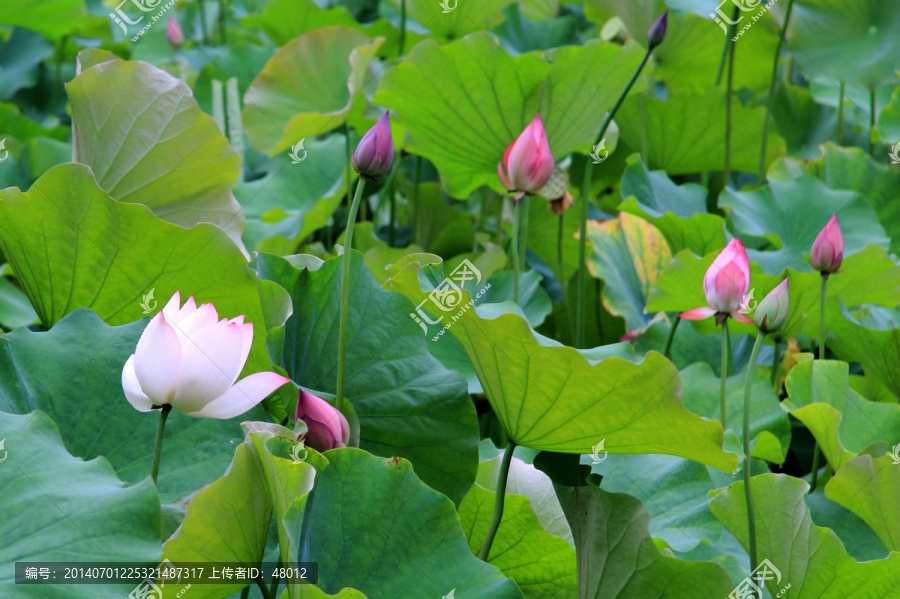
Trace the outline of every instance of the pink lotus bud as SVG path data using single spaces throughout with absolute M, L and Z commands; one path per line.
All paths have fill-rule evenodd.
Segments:
M 649 48 L 652 49 L 661 44 L 665 38 L 667 27 L 667 20 L 668 10 L 649 28 L 648 33 L 648 38 Z
M 757 327 L 765 333 L 776 332 L 781 328 L 787 318 L 789 306 L 788 287 L 788 280 L 785 279 L 760 301 L 755 311 L 753 320 Z
M 504 154 L 502 162 L 498 163 L 498 176 L 501 182 L 508 190 L 521 193 L 535 193 L 546 185 L 553 173 L 555 164 L 540 115 L 536 115 L 532 121 L 523 131 L 516 140 L 509 145 Z
M 704 292 L 709 307 L 701 307 L 690 310 L 679 316 L 689 320 L 701 320 L 717 314 L 721 318 L 730 316 L 742 322 L 749 323 L 750 319 L 743 315 L 741 305 L 750 285 L 750 274 L 749 261 L 743 244 L 735 237 L 720 253 L 706 272 L 703 283 Z
M 167 24 L 166 35 L 167 41 L 174 47 L 179 47 L 185 43 L 185 37 L 175 18 L 170 17 Z
M 362 138 L 352 156 L 351 163 L 356 172 L 370 177 L 376 180 L 390 170 L 394 154 L 394 147 L 391 135 L 389 114 L 385 113 L 369 131 Z
M 301 388 L 295 413 L 295 420 L 301 420 L 306 424 L 308 431 L 305 438 L 305 444 L 319 451 L 323 451 L 346 446 L 349 440 L 349 425 L 344 415 L 326 401 L 302 389 Z
M 812 266 L 823 274 L 829 274 L 838 272 L 843 260 L 844 244 L 842 233 L 836 215 L 833 215 L 814 241 L 811 252 L 810 259 Z

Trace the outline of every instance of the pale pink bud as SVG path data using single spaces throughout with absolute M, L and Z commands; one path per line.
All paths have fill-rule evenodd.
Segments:
M 744 297 L 749 289 L 750 281 L 749 261 L 743 244 L 735 237 L 720 253 L 706 272 L 702 283 L 708 306 L 692 309 L 679 316 L 689 320 L 701 320 L 717 314 L 732 317 L 742 322 L 751 322 L 749 318 L 743 315 L 740 308 Z
M 813 244 L 810 257 L 811 264 L 817 270 L 824 274 L 837 273 L 843 261 L 844 245 L 842 233 L 836 216 L 834 214 L 818 235 Z
M 504 154 L 502 162 L 498 163 L 498 176 L 501 182 L 508 190 L 523 193 L 535 193 L 546 185 L 553 173 L 555 164 L 540 115 L 536 115 L 532 121 L 523 131 L 516 140 L 509 145 Z
M 185 37 L 175 18 L 170 17 L 167 24 L 166 35 L 167 41 L 174 47 L 178 47 L 184 44 L 185 40 Z
M 301 420 L 306 424 L 308 431 L 305 438 L 305 444 L 319 451 L 325 451 L 336 448 L 346 447 L 349 440 L 349 424 L 343 414 L 326 401 L 313 394 L 301 389 L 295 413 L 295 420 Z
M 352 167 L 359 173 L 377 180 L 391 169 L 394 153 L 394 147 L 391 135 L 389 116 L 387 111 L 368 132 L 363 136 L 351 158 Z
M 787 317 L 789 308 L 788 285 L 788 280 L 785 279 L 760 301 L 754 313 L 754 322 L 759 329 L 765 333 L 776 332 L 781 328 Z

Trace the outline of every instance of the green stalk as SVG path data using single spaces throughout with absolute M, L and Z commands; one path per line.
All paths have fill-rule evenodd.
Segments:
M 732 43 L 731 51 L 729 55 L 726 97 L 726 114 L 725 137 L 723 184 L 726 188 L 730 186 L 731 166 L 731 154 L 732 120 L 733 87 L 734 71 L 734 59 L 736 51 L 736 43 Z
M 249 597 L 250 590 L 251 586 L 248 584 L 242 591 L 240 599 L 248 599 Z
M 745 379 L 743 419 L 744 485 L 748 516 L 749 552 L 751 571 L 755 570 L 758 564 L 755 519 L 751 487 L 750 456 L 750 410 L 753 380 L 756 367 L 756 362 L 766 333 L 759 330 L 755 341 L 747 368 Z
M 160 459 L 165 426 L 169 413 L 172 408 L 171 404 L 162 404 L 154 448 L 151 470 L 151 477 L 154 483 L 156 483 L 159 469 Z
M 666 339 L 663 353 L 666 358 L 671 358 L 671 349 L 675 334 L 676 331 L 682 319 L 676 315 L 675 319 L 671 326 Z
M 873 135 L 876 118 L 876 101 L 875 90 L 873 87 L 870 91 L 870 111 L 869 134 L 869 150 L 870 156 L 874 157 L 874 140 Z
M 565 283 L 563 280 L 563 247 L 564 225 L 564 215 L 560 214 L 558 218 L 557 247 L 557 257 L 558 279 L 564 297 L 565 295 Z
M 583 347 L 585 331 L 586 287 L 587 274 L 586 267 L 586 247 L 588 204 L 590 196 L 593 166 L 593 161 L 586 156 L 585 170 L 580 200 L 582 204 L 580 214 L 579 259 L 579 276 L 576 322 L 576 347 Z M 618 110 L 621 106 L 649 59 L 653 49 L 648 47 L 642 60 L 614 105 L 606 117 L 595 140 L 594 145 L 600 143 Z
M 353 171 L 352 166 L 352 155 L 353 151 L 351 144 L 350 128 L 349 124 L 344 124 L 345 141 L 346 163 L 347 191 L 346 198 L 348 210 L 351 202 L 351 193 L 352 175 Z
M 521 214 L 519 221 L 518 240 L 518 249 L 519 253 L 518 262 L 520 268 L 527 271 L 527 262 L 526 258 L 528 233 L 530 214 L 530 196 L 526 194 L 517 204 L 520 204 Z M 518 283 L 515 292 L 516 298 L 518 298 Z
M 219 0 L 218 25 L 220 39 L 220 43 L 223 45 L 227 44 L 226 21 L 226 13 L 225 6 L 226 4 L 224 0 Z
M 273 576 L 272 582 L 269 588 L 269 592 L 271 597 L 277 597 L 277 588 L 278 590 L 280 580 L 279 580 L 278 576 Z
M 820 299 L 820 319 L 819 342 L 818 352 L 819 356 L 819 360 L 825 360 L 826 323 L 825 316 L 826 294 L 828 273 L 821 273 L 822 279 Z M 818 479 L 819 457 L 818 442 L 814 444 L 811 480 L 809 493 L 812 494 L 816 490 Z
M 735 43 L 730 41 L 734 37 L 734 33 L 736 29 L 736 23 L 734 24 L 729 24 L 728 30 L 726 34 L 725 42 L 719 64 L 716 77 L 715 84 L 716 88 L 720 85 L 726 60 L 733 43 Z M 733 12 L 731 21 L 737 21 L 737 17 L 739 16 L 739 9 L 736 5 Z
M 352 253 L 352 241 L 357 211 L 362 197 L 366 182 L 366 175 L 360 175 L 355 195 L 351 205 L 345 232 L 344 247 L 341 263 L 341 285 L 339 331 L 338 366 L 335 400 L 335 406 L 338 411 L 342 411 L 345 390 L 346 356 L 348 328 L 347 322 L 349 309 L 350 257 Z
M 521 258 L 519 249 L 521 228 L 522 211 L 521 204 L 522 200 L 517 201 L 513 200 L 514 204 L 514 212 L 513 237 L 511 241 L 510 248 L 512 254 L 514 270 L 514 303 L 518 304 L 519 298 L 519 280 L 521 265 Z
M 272 599 L 272 596 L 269 591 L 261 577 L 256 577 L 255 581 L 264 599 Z
M 400 47 L 399 54 L 402 56 L 404 52 L 406 33 L 406 0 L 401 0 L 401 11 L 400 30 L 400 34 L 399 43 Z
M 198 4 L 200 16 L 200 20 L 202 36 L 202 40 L 203 44 L 208 45 L 209 41 L 206 12 L 205 5 L 205 0 L 198 0 Z
M 771 375 L 771 383 L 776 393 L 778 393 L 778 374 L 780 363 L 780 350 L 781 340 L 776 338 L 774 348 L 774 356 Z
M 763 132 L 758 173 L 758 184 L 761 186 L 765 178 L 765 163 L 768 135 L 768 125 L 774 102 L 774 95 L 778 71 L 778 66 L 784 45 L 787 29 L 791 16 L 793 4 L 793 0 L 788 0 L 785 16 L 784 25 L 781 31 L 779 41 L 775 53 L 772 75 L 768 92 L 767 104 L 766 109 L 763 126 Z
M 389 234 L 389 246 L 394 248 L 396 235 L 395 227 L 396 217 L 396 196 L 395 181 L 393 176 L 388 186 L 389 198 L 389 217 L 390 221 Z
M 722 323 L 721 367 L 720 372 L 721 385 L 720 402 L 720 421 L 724 431 L 726 428 L 726 383 L 728 372 L 728 368 L 730 353 L 730 342 L 728 333 L 727 316 Z
M 415 159 L 414 177 L 412 193 L 412 197 L 410 203 L 413 214 L 413 226 L 412 239 L 419 243 L 423 243 L 423 240 L 418 239 L 420 228 L 420 208 L 418 204 L 419 188 L 421 179 L 422 161 L 422 157 L 416 154 Z M 502 211 L 502 203 L 501 205 L 501 213 Z
M 501 463 L 496 490 L 495 503 L 493 515 L 483 542 L 478 554 L 478 558 L 484 561 L 487 561 L 492 544 L 502 519 L 508 475 L 511 462 L 516 444 L 511 440 L 509 440 Z
M 839 146 L 841 142 L 844 116 L 844 114 L 845 82 L 841 80 L 837 121 L 836 142 Z

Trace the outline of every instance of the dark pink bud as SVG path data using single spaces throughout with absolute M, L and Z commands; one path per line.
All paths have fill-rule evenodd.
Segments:
M 836 215 L 833 215 L 814 241 L 811 252 L 810 259 L 812 266 L 823 274 L 837 273 L 843 261 L 844 245 L 842 233 Z
M 667 29 L 667 18 L 668 12 L 666 11 L 650 28 L 648 31 L 648 38 L 649 48 L 652 49 L 661 44 L 665 37 Z
M 184 44 L 185 40 L 185 37 L 175 18 L 170 17 L 167 24 L 166 35 L 167 41 L 174 47 L 178 47 Z
M 301 420 L 306 424 L 308 431 L 305 438 L 305 444 L 319 451 L 323 451 L 346 446 L 349 440 L 349 425 L 345 417 L 329 403 L 313 394 L 301 389 L 298 399 L 295 415 L 295 420 Z
M 390 127 L 389 114 L 385 113 L 371 129 L 364 135 L 352 156 L 351 162 L 354 169 L 359 173 L 377 179 L 387 173 L 391 169 L 394 153 L 394 149 Z
M 501 182 L 508 190 L 523 193 L 535 193 L 545 186 L 553 174 L 555 164 L 540 115 L 536 115 L 532 121 L 523 131 L 516 140 L 507 147 L 502 160 L 498 165 L 498 176 Z

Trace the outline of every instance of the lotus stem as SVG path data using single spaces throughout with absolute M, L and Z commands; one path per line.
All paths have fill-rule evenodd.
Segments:
M 720 420 L 723 430 L 726 430 L 726 385 L 728 373 L 728 367 L 730 355 L 730 342 L 728 330 L 727 317 L 722 323 L 722 339 L 721 358 L 720 377 L 721 381 L 720 406 Z
M 751 571 L 755 570 L 758 564 L 756 535 L 755 518 L 751 486 L 750 429 L 750 411 L 753 381 L 758 357 L 766 333 L 759 330 L 753 347 L 745 376 L 745 381 L 743 415 L 743 425 L 744 483 L 748 517 L 749 552 Z
M 337 378 L 335 400 L 335 408 L 342 413 L 345 391 L 346 359 L 348 328 L 347 324 L 349 309 L 350 259 L 352 252 L 352 242 L 356 216 L 366 183 L 366 175 L 360 175 L 356 191 L 351 205 L 345 232 L 344 247 L 341 263 L 341 285 L 339 331 Z
M 869 134 L 869 150 L 870 156 L 874 157 L 874 137 L 873 137 L 876 118 L 876 101 L 875 88 L 873 87 L 870 91 L 870 111 Z
M 763 126 L 762 140 L 758 173 L 758 184 L 762 185 L 765 179 L 765 163 L 768 135 L 768 125 L 774 102 L 775 88 L 777 81 L 778 68 L 785 41 L 787 29 L 791 18 L 793 3 L 794 0 L 788 0 L 783 27 L 782 27 L 777 47 L 775 52 L 774 63 L 768 93 L 767 103 Z
M 496 490 L 494 512 L 483 542 L 478 554 L 478 558 L 487 562 L 491 547 L 502 519 L 509 470 L 514 451 L 516 444 L 510 439 L 505 450 L 498 476 L 498 480 Z
M 776 394 L 778 393 L 779 389 L 778 381 L 779 382 L 778 374 L 780 365 L 780 354 L 781 340 L 776 338 L 774 348 L 774 355 L 771 376 L 771 383 Z
M 527 242 L 530 214 L 530 203 L 531 199 L 529 195 L 525 195 L 517 204 L 520 212 L 517 237 L 518 237 L 518 269 L 527 270 L 527 262 L 526 258 L 527 250 Z M 519 288 L 517 275 L 516 287 L 515 291 L 516 297 L 516 303 L 518 303 Z
M 822 278 L 820 298 L 820 320 L 819 341 L 818 354 L 819 360 L 825 360 L 826 323 L 825 314 L 826 296 L 828 273 L 822 273 Z M 809 493 L 812 494 L 817 487 L 818 480 L 819 458 L 819 453 L 818 442 L 815 441 L 813 451 L 813 457 L 810 488 Z
M 731 149 L 732 127 L 733 82 L 734 76 L 734 61 L 736 50 L 736 43 L 732 42 L 731 48 L 728 61 L 728 71 L 726 91 L 726 113 L 725 136 L 724 162 L 723 177 L 723 184 L 726 188 L 730 185 L 731 169 Z
M 171 404 L 163 404 L 161 409 L 159 422 L 155 441 L 153 457 L 151 469 L 151 478 L 156 485 L 158 474 L 165 426 L 169 413 L 172 408 Z
M 667 359 L 671 359 L 671 349 L 676 331 L 682 319 L 676 315 L 674 321 L 671 325 L 665 342 L 663 354 Z
M 726 38 L 717 72 L 715 83 L 716 88 L 720 85 L 726 60 L 733 43 L 731 40 L 734 36 L 736 28 L 737 17 L 739 16 L 739 8 L 736 4 L 732 14 L 731 20 L 735 24 L 729 24 L 728 30 L 726 34 Z
M 521 228 L 522 210 L 521 204 L 524 198 L 518 201 L 514 201 L 514 212 L 513 235 L 510 246 L 513 260 L 514 272 L 514 303 L 518 304 L 519 300 L 519 280 L 521 265 L 521 257 L 519 249 Z
M 400 23 L 399 54 L 401 57 L 404 53 L 406 33 L 406 22 L 407 18 L 406 9 L 406 0 L 401 0 L 401 16 Z
M 844 81 L 840 81 L 840 88 L 837 121 L 836 140 L 836 144 L 840 145 L 842 136 L 844 116 L 845 83 Z

